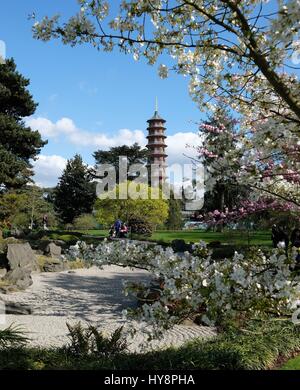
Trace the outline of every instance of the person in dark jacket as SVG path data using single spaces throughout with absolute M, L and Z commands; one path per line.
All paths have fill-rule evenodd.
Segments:
M 122 225 L 122 221 L 119 219 L 118 218 L 115 222 L 114 226 L 115 232 L 115 236 L 118 237 L 119 237 L 120 231 Z

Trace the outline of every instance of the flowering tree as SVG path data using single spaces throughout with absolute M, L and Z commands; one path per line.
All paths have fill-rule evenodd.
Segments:
M 124 266 L 141 267 L 147 269 L 155 276 L 163 281 L 162 287 L 156 295 L 152 302 L 148 302 L 137 308 L 125 311 L 126 316 L 145 322 L 147 328 L 151 325 L 157 335 L 163 329 L 167 329 L 193 313 L 198 313 L 202 322 L 211 325 L 225 325 L 229 322 L 238 325 L 242 325 L 250 318 L 263 319 L 268 317 L 289 316 L 300 304 L 298 287 L 299 283 L 299 276 L 293 271 L 296 255 L 293 251 L 288 259 L 282 250 L 276 249 L 269 255 L 265 255 L 261 250 L 254 250 L 246 256 L 236 253 L 232 259 L 225 259 L 221 261 L 214 261 L 204 242 L 196 245 L 194 255 L 187 252 L 181 255 L 173 252 L 171 248 L 165 249 L 158 245 L 153 246 L 129 241 L 120 241 L 116 242 L 105 242 L 97 247 L 88 246 L 84 243 L 79 243 L 71 249 L 69 255 L 73 258 L 80 257 L 100 267 L 106 264 L 116 264 Z M 137 297 L 143 290 L 145 297 L 150 292 L 145 284 L 135 284 L 127 282 L 125 286 L 125 294 L 132 294 Z
M 167 78 L 169 69 L 190 77 L 189 87 L 191 95 L 201 109 L 213 108 L 213 102 L 221 101 L 236 111 L 240 118 L 239 149 L 230 149 L 219 161 L 221 175 L 269 195 L 299 205 L 300 199 L 297 184 L 299 180 L 299 151 L 300 115 L 299 82 L 296 74 L 300 45 L 299 32 L 300 0 L 280 0 L 271 2 L 266 0 L 126 0 L 115 3 L 102 0 L 78 0 L 79 8 L 78 13 L 67 20 L 63 20 L 57 15 L 36 21 L 33 28 L 35 37 L 46 41 L 52 38 L 60 38 L 66 44 L 72 45 L 88 43 L 99 50 L 112 51 L 115 47 L 127 54 L 132 54 L 137 61 L 143 55 L 151 65 L 156 63 L 162 53 L 167 53 L 171 59 L 165 64 L 159 64 L 159 75 Z
M 247 187 L 241 185 L 233 178 L 220 175 L 222 168 L 219 163 L 229 151 L 237 148 L 237 138 L 236 120 L 230 114 L 229 110 L 222 104 L 218 104 L 214 113 L 212 116 L 208 116 L 208 120 L 200 124 L 200 132 L 203 142 L 197 149 L 201 163 L 205 166 L 207 174 L 206 185 L 206 193 L 204 207 L 205 212 L 217 209 L 223 213 L 226 207 L 231 208 L 248 195 Z
M 278 73 L 276 69 L 285 64 L 286 58 L 299 48 L 299 0 L 279 1 L 277 6 L 272 9 L 259 0 L 234 1 L 228 0 L 161 0 L 119 1 L 120 7 L 117 12 L 106 0 L 78 0 L 80 8 L 78 14 L 70 18 L 66 23 L 60 24 L 60 17 L 45 18 L 34 25 L 35 36 L 41 39 L 62 38 L 64 43 L 74 45 L 87 42 L 98 48 L 110 51 L 116 46 L 126 53 L 132 53 L 137 60 L 142 54 L 153 64 L 162 52 L 166 51 L 176 60 L 175 69 L 180 73 L 188 73 L 192 76 L 191 88 L 199 102 L 205 91 L 211 96 L 227 95 L 239 105 L 253 101 L 252 93 L 269 114 L 270 108 L 274 109 L 281 100 L 282 110 L 278 104 L 276 114 L 281 113 L 289 120 L 300 121 L 300 105 L 297 98 L 299 86 L 289 76 Z M 161 75 L 167 75 L 166 66 L 161 66 Z M 291 117 L 282 111 L 285 108 L 291 111 Z M 271 92 L 271 96 L 266 96 L 266 89 Z

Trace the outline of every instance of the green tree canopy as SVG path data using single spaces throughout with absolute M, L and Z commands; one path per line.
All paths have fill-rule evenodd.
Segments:
M 54 203 L 55 209 L 63 222 L 66 223 L 72 223 L 74 219 L 83 214 L 91 213 L 96 197 L 95 185 L 92 181 L 91 169 L 90 169 L 84 164 L 80 155 L 76 154 L 73 159 L 68 160 L 66 167 L 53 194 L 54 198 Z
M 119 180 L 119 156 L 126 156 L 128 161 L 128 165 L 137 164 L 146 164 L 147 162 L 149 152 L 147 148 L 142 148 L 137 144 L 139 143 L 135 143 L 131 146 L 123 145 L 122 146 L 112 147 L 107 151 L 101 150 L 96 151 L 93 155 L 96 161 L 96 164 L 109 164 L 115 167 L 117 180 Z M 127 179 L 130 180 L 135 177 L 128 175 Z
M 166 227 L 171 230 L 176 230 L 182 228 L 183 224 L 183 219 L 181 209 L 182 211 L 182 201 L 178 199 L 174 199 L 174 196 L 170 196 L 172 197 L 169 200 L 169 210 L 168 217 L 166 223 Z
M 126 186 L 128 190 L 135 183 L 127 181 L 128 182 L 117 185 L 115 189 L 116 199 L 96 199 L 95 208 L 97 211 L 97 220 L 102 224 L 112 224 L 116 219 L 120 218 L 122 221 L 127 222 L 133 219 L 139 219 L 154 225 L 159 224 L 163 224 L 166 220 L 168 216 L 168 201 L 162 198 L 162 191 L 159 192 L 159 199 L 151 199 L 151 188 L 146 184 L 140 184 L 138 190 L 138 191 L 147 193 L 148 199 L 140 199 L 142 198 L 134 199 L 128 197 L 128 199 L 119 199 L 120 190 L 123 191 L 121 187 Z
M 48 226 L 52 227 L 57 225 L 55 213 L 52 205 L 46 198 L 43 189 L 35 186 L 27 186 L 21 190 L 11 191 L 7 192 L 0 197 L 0 227 L 19 227 L 26 228 L 30 225 L 32 221 L 42 227 L 43 216 L 47 214 L 48 220 Z
M 29 84 L 29 80 L 16 71 L 16 66 L 12 58 L 0 65 L 0 168 L 0 185 L 8 188 L 17 188 L 22 186 L 27 183 L 32 175 L 30 160 L 35 159 L 46 142 L 41 140 L 41 136 L 38 131 L 32 131 L 30 127 L 27 127 L 22 119 L 33 114 L 37 106 L 27 88 Z
M 230 177 L 228 177 L 224 174 L 221 179 L 217 179 L 224 168 L 216 160 L 215 155 L 223 159 L 229 150 L 233 149 L 238 151 L 238 145 L 235 137 L 236 131 L 236 122 L 228 108 L 224 104 L 219 103 L 213 115 L 209 115 L 207 120 L 201 125 L 202 135 L 204 137 L 203 148 L 200 148 L 200 159 L 206 168 L 209 175 L 206 181 L 206 190 L 204 206 L 204 211 L 212 211 L 216 209 L 223 211 L 225 207 L 231 208 L 242 200 L 248 196 L 249 190 L 244 186 L 238 185 L 237 181 Z

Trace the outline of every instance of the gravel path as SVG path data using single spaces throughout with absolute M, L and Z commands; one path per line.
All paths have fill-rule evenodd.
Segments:
M 134 351 L 139 351 L 146 338 L 141 329 L 140 323 L 124 321 L 121 314 L 122 310 L 136 304 L 135 300 L 129 297 L 125 297 L 122 292 L 123 286 L 123 280 L 138 281 L 146 281 L 150 279 L 150 275 L 145 271 L 113 266 L 106 266 L 101 270 L 95 267 L 67 272 L 33 274 L 33 285 L 25 291 L 6 295 L 0 293 L 0 300 L 4 301 L 21 303 L 29 305 L 34 309 L 32 315 L 6 315 L 6 324 L 0 324 L 0 330 L 13 323 L 23 326 L 29 332 L 30 344 L 36 346 L 62 346 L 68 342 L 66 322 L 73 324 L 79 321 L 93 323 L 108 333 L 121 325 L 125 324 L 125 329 L 134 326 L 138 329 L 136 336 L 130 341 L 129 350 Z M 166 333 L 163 340 L 147 343 L 147 349 L 154 349 L 166 347 L 172 345 L 177 346 L 192 338 L 197 337 L 209 338 L 215 336 L 215 329 L 194 325 L 190 326 L 178 325 Z

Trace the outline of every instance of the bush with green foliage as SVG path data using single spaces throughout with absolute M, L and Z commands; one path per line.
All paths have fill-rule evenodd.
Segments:
M 73 227 L 76 229 L 81 230 L 92 230 L 96 228 L 97 226 L 97 222 L 95 218 L 92 214 L 83 214 L 75 219 L 73 223 Z
M 105 193 L 106 198 L 98 198 L 95 203 L 97 221 L 102 224 L 108 225 L 116 221 L 118 218 L 125 222 L 135 219 L 147 222 L 152 225 L 160 225 L 164 223 L 168 216 L 168 210 L 169 208 L 167 200 L 163 199 L 162 192 L 160 189 L 158 199 L 151 199 L 152 188 L 146 184 L 139 184 L 127 181 L 119 184 L 109 193 Z M 129 196 L 131 189 L 140 193 L 140 197 L 136 199 L 132 197 L 128 196 L 128 199 L 119 199 L 120 193 L 127 193 Z
M 12 325 L 7 328 L 3 330 L 0 330 L 0 350 L 3 349 L 19 347 L 24 346 L 29 340 L 25 335 L 26 332 L 21 327 L 17 326 L 12 326 Z
M 174 369 L 184 370 L 188 369 L 235 370 L 260 370 L 271 369 L 277 365 L 278 360 L 288 358 L 300 349 L 300 343 L 299 326 L 295 326 L 289 321 L 270 321 L 262 322 L 254 321 L 247 324 L 245 328 L 239 330 L 232 328 L 210 340 L 195 339 L 177 348 L 172 347 L 161 350 L 144 353 L 126 353 L 123 348 L 117 348 L 117 353 L 102 353 L 107 350 L 106 343 L 103 349 L 101 340 L 100 354 L 90 353 L 90 349 L 86 347 L 86 342 L 80 342 L 80 349 L 78 345 L 77 335 L 74 338 L 75 350 L 81 353 L 74 353 L 69 346 L 57 349 L 34 348 L 0 349 L 0 369 L 47 370 L 53 369 L 68 370 L 98 370 L 102 369 L 145 370 Z
M 53 204 L 44 197 L 43 189 L 33 186 L 26 186 L 22 190 L 14 191 L 10 191 L 0 195 L 0 227 L 6 228 L 10 227 L 27 229 L 32 221 L 36 226 L 43 227 L 43 218 L 46 214 L 48 218 L 48 227 L 56 227 L 57 223 L 56 216 L 53 208 Z
M 70 343 L 68 350 L 73 354 L 77 356 L 97 355 L 108 356 L 119 354 L 127 349 L 127 344 L 126 339 L 123 335 L 123 327 L 119 327 L 113 332 L 111 336 L 104 336 L 103 332 L 99 331 L 95 326 L 91 325 L 85 328 L 80 322 L 73 326 L 67 323 L 67 325 L 69 332 Z
M 148 222 L 144 220 L 135 218 L 133 218 L 128 221 L 128 226 L 130 230 L 131 234 L 147 236 L 151 236 L 153 231 L 153 229 L 152 225 Z

